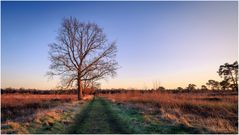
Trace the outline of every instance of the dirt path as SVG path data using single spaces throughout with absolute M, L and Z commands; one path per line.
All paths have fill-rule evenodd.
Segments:
M 76 134 L 81 133 L 95 133 L 99 134 L 108 133 L 129 133 L 129 130 L 123 126 L 124 124 L 120 122 L 115 114 L 111 109 L 106 101 L 99 98 L 95 98 L 95 99 L 91 101 L 88 105 L 81 113 L 76 115 L 74 125 L 69 129 L 68 133 L 72 133 Z

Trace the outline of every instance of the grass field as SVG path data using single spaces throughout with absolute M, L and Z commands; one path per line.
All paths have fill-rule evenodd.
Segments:
M 76 95 L 70 95 L 64 94 L 66 95 L 54 94 L 47 94 L 49 95 L 43 94 L 2 94 L 1 97 L 1 121 L 11 120 L 17 118 L 27 116 L 34 113 L 36 111 L 40 109 L 44 109 L 53 107 L 58 105 L 64 102 L 68 102 L 75 101 L 76 99 Z
M 2 94 L 2 117 L 1 133 L 45 133 L 49 134 L 54 133 L 72 133 L 76 134 L 81 133 L 134 133 L 139 133 L 143 134 L 152 133 L 171 133 L 186 133 L 190 134 L 195 133 L 237 133 L 238 117 L 238 97 L 237 92 L 219 92 L 215 93 L 211 92 L 193 93 L 181 93 L 159 92 L 160 91 L 142 93 L 135 91 L 130 91 L 130 92 L 111 94 L 99 94 L 95 97 L 91 96 L 82 101 L 76 101 L 76 95 L 60 95 L 50 94 L 46 95 L 32 94 Z
M 57 106 L 50 108 L 46 108 L 38 110 L 37 110 L 33 113 L 35 114 L 29 115 L 21 119 L 7 120 L 4 122 L 2 122 L 1 129 L 1 133 L 8 134 L 29 134 L 27 133 L 34 134 L 52 134 L 52 133 L 56 134 L 61 133 L 65 133 L 66 129 L 72 122 L 75 116 L 75 114 L 79 112 L 82 107 L 87 102 L 83 102 L 73 101 L 74 102 L 62 103 Z
M 210 133 L 238 133 L 238 97 L 237 93 L 222 93 L 216 94 L 211 92 L 203 93 L 172 93 L 154 92 L 150 93 L 130 92 L 127 93 L 113 94 L 101 94 L 100 96 L 108 99 L 114 102 L 123 104 L 131 108 L 135 108 L 139 110 L 144 116 L 144 117 L 150 121 L 159 121 L 164 120 L 168 121 L 173 124 L 181 124 L 187 127 L 191 127 L 199 129 L 203 132 Z

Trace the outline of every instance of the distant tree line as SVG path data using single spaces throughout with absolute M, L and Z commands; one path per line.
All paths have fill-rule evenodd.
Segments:
M 238 91 L 238 63 L 236 60 L 235 62 L 231 64 L 225 63 L 224 65 L 220 65 L 219 68 L 218 72 L 217 70 L 218 75 L 224 80 L 219 81 L 213 80 L 212 79 L 208 80 L 205 85 L 201 85 L 201 87 L 195 88 L 198 87 L 194 84 L 188 84 L 188 86 L 186 88 L 178 87 L 174 90 L 181 91 L 185 91 L 200 90 L 204 91 L 209 90 L 234 90 Z M 163 91 L 167 89 L 162 86 L 159 85 L 161 84 L 157 81 L 153 82 L 153 89 L 150 90 L 156 90 Z M 166 90 L 169 91 L 169 89 Z
M 18 88 L 20 89 L 12 88 L 4 88 L 6 89 L 1 89 L 1 94 L 15 93 L 26 94 L 76 94 L 77 92 L 78 91 L 73 89 L 69 90 L 42 90 L 32 89 Z
M 198 89 L 203 90 L 234 90 L 238 91 L 238 63 L 236 60 L 235 62 L 231 64 L 225 63 L 224 65 L 220 65 L 219 70 L 217 72 L 219 75 L 223 80 L 219 81 L 214 80 L 210 79 L 206 84 L 207 85 L 202 85 L 200 89 L 199 87 Z M 184 88 L 187 90 L 196 90 L 196 85 L 194 84 L 189 84 L 188 87 Z M 185 89 L 179 87 L 176 89 L 180 91 Z
M 4 88 L 6 89 L 1 89 L 1 94 L 12 94 L 10 93 L 14 94 L 12 93 L 17 94 L 17 93 L 22 94 L 77 94 L 77 89 L 69 89 L 67 90 L 63 89 L 65 90 L 61 89 L 49 90 L 42 90 L 32 89 L 18 88 L 20 89 L 12 88 Z M 95 91 L 95 89 L 87 88 L 86 87 L 83 93 L 85 95 L 93 94 Z
M 131 92 L 135 91 L 143 93 L 159 91 L 163 92 L 164 91 L 175 93 L 180 92 L 188 92 L 192 91 L 194 92 L 198 91 L 198 92 L 210 90 L 216 91 L 223 90 L 223 91 L 227 90 L 231 90 L 238 91 L 238 63 L 236 60 L 235 62 L 231 64 L 225 63 L 226 64 L 220 66 L 218 71 L 217 72 L 219 75 L 223 80 L 221 81 L 217 81 L 210 79 L 206 84 L 201 86 L 200 88 L 196 88 L 196 84 L 189 84 L 186 88 L 178 87 L 179 88 L 169 90 L 159 85 L 159 81 L 154 83 L 154 87 L 153 89 L 145 90 L 137 90 L 117 89 L 99 89 L 99 86 L 94 84 L 83 86 L 85 87 L 83 93 L 84 94 L 95 94 L 99 93 L 106 94 L 113 94 L 118 93 Z M 18 89 L 11 88 L 7 88 L 5 89 L 1 89 L 1 93 L 3 94 L 8 93 L 20 93 L 41 94 L 75 94 L 77 93 L 77 89 L 73 89 L 65 90 L 66 89 L 58 90 L 46 90 L 26 89 L 22 88 Z

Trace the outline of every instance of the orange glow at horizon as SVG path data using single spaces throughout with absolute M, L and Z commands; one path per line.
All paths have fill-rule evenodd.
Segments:
M 116 41 L 117 51 L 116 61 L 118 62 L 120 67 L 115 78 L 107 78 L 107 81 L 103 80 L 99 81 L 102 89 L 120 88 L 129 89 L 152 89 L 155 81 L 167 89 L 174 89 L 178 87 L 186 88 L 189 84 L 194 84 L 199 88 L 211 79 L 219 81 L 222 80 L 217 73 L 219 66 L 225 63 L 232 63 L 238 59 L 238 2 L 234 1 L 226 2 L 227 1 L 209 2 L 202 1 L 198 2 L 108 2 L 103 2 L 99 4 L 98 2 L 55 2 L 51 3 L 43 2 L 5 2 L 2 5 L 2 12 L 1 73 L 1 88 L 5 88 L 9 87 L 16 88 L 55 89 L 60 82 L 59 77 L 50 80 L 45 75 L 49 69 L 50 62 L 48 53 L 49 49 L 48 44 L 55 43 L 57 36 L 57 30 L 60 28 L 63 18 L 69 15 L 78 19 L 83 22 L 94 22 L 98 25 L 103 28 L 103 32 L 109 41 Z
M 195 84 L 200 89 L 201 85 L 205 85 L 208 80 L 211 79 L 219 81 L 223 79 L 221 78 L 220 78 L 216 72 L 216 68 L 210 70 L 206 70 L 202 68 L 201 70 L 195 70 L 179 72 L 180 71 L 175 71 L 170 73 L 166 73 L 160 76 L 155 73 L 154 75 L 148 76 L 141 76 L 143 77 L 138 76 L 134 77 L 135 76 L 129 76 L 125 77 L 120 74 L 115 78 L 109 78 L 109 79 L 105 81 L 105 80 L 100 81 L 102 90 L 103 89 L 116 89 L 120 88 L 127 89 L 151 89 L 153 88 L 153 84 L 156 80 L 157 81 L 161 84 L 158 85 L 165 87 L 167 89 L 177 89 L 175 88 L 180 87 L 184 88 L 187 87 L 189 83 Z M 51 80 L 47 80 L 47 78 L 37 79 L 32 78 L 29 76 L 25 76 L 27 77 L 23 78 L 20 76 L 15 79 L 16 80 L 11 80 L 6 77 L 6 78 L 2 79 L 2 85 L 1 83 L 2 88 L 12 87 L 13 88 L 26 88 L 47 89 L 55 89 L 56 87 L 59 83 L 59 78 Z

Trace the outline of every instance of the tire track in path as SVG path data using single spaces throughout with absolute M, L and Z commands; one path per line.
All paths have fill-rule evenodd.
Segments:
M 114 133 L 114 134 L 121 133 L 130 133 L 125 127 L 124 129 L 125 125 L 123 123 L 119 122 L 117 116 L 111 109 L 108 103 L 104 100 L 100 98 L 94 98 L 84 109 L 83 111 L 76 115 L 74 124 L 69 128 L 68 133 L 72 133 L 76 134 L 83 133 L 93 134 L 95 133 L 100 134 L 109 133 L 107 134 Z

